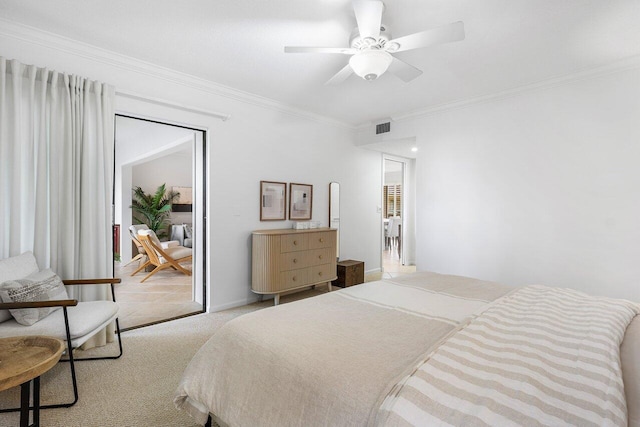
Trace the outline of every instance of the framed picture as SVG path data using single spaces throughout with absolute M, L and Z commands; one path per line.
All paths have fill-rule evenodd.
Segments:
M 172 204 L 172 212 L 192 212 L 192 206 L 193 200 L 192 191 L 192 187 L 187 187 L 173 186 L 172 191 L 179 193 L 178 200 Z
M 289 214 L 289 220 L 310 220 L 312 217 L 312 185 L 294 183 L 290 183 Z
M 278 182 L 260 181 L 260 221 L 277 221 L 286 219 L 286 210 L 285 206 L 286 200 L 286 183 Z

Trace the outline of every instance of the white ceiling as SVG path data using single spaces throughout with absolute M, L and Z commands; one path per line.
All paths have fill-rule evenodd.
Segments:
M 284 54 L 284 45 L 345 47 L 355 22 L 350 0 L 136 0 L 0 0 L 0 17 L 18 22 L 213 81 L 218 83 L 355 125 L 378 119 L 499 92 L 604 65 L 640 54 L 640 0 L 387 0 L 383 21 L 396 37 L 460 20 L 464 21 L 466 33 L 464 41 L 395 54 L 401 59 L 423 70 L 425 74 L 406 84 L 388 73 L 376 81 L 366 82 L 353 75 L 344 83 L 336 87 L 323 86 L 325 82 L 348 62 L 344 55 Z

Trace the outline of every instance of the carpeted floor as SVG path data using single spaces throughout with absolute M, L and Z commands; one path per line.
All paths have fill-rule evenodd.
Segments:
M 183 371 L 194 354 L 214 332 L 228 321 L 240 315 L 273 305 L 272 300 L 211 314 L 203 314 L 126 332 L 122 334 L 124 353 L 120 359 L 112 360 L 78 362 L 76 366 L 80 400 L 72 408 L 41 410 L 41 427 L 139 427 L 187 427 L 196 426 L 187 414 L 177 410 L 173 403 L 173 396 Z M 68 363 L 60 363 L 41 378 L 41 404 L 73 400 Z M 19 387 L 0 393 L 0 409 L 19 405 Z M 282 303 L 312 296 L 325 292 L 325 286 L 318 289 L 306 291 L 282 297 Z M 0 414 L 0 427 L 19 426 L 18 413 Z M 89 356 L 117 351 L 117 343 L 102 348 L 80 353 L 76 357 Z

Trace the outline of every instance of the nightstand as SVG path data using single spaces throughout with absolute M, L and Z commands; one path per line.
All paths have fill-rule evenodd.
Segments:
M 364 283 L 364 262 L 355 260 L 345 260 L 337 263 L 337 279 L 331 283 L 334 286 L 343 287 L 347 287 L 359 284 Z

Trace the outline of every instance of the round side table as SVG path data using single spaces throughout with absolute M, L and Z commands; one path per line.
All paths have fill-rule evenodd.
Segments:
M 59 360 L 65 347 L 64 342 L 56 338 L 41 336 L 18 336 L 20 337 L 0 338 L 0 391 L 21 385 L 20 427 L 29 427 L 30 384 L 33 379 L 33 427 L 39 427 L 40 385 L 40 376 L 54 366 Z

